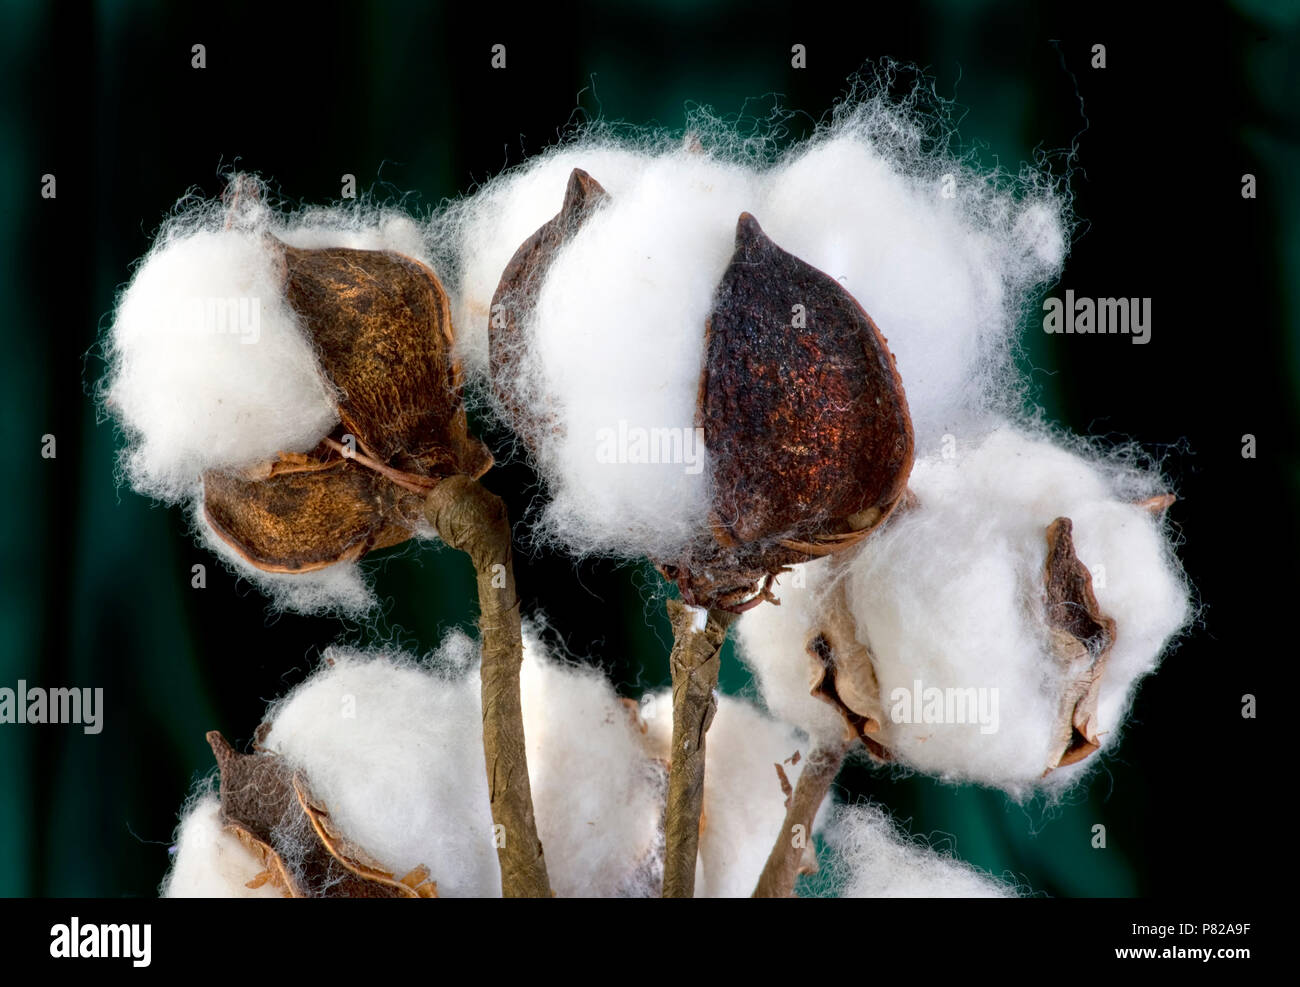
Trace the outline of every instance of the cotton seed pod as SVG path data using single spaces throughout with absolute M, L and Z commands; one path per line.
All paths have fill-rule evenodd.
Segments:
M 737 640 L 769 707 L 826 744 L 846 732 L 861 739 L 873 757 L 954 781 L 990 784 L 1019 798 L 1068 787 L 1119 734 L 1137 682 L 1153 670 L 1190 615 L 1187 586 L 1160 519 L 1173 495 L 1150 495 L 1161 479 L 1092 454 L 1078 455 L 1052 442 L 1004 426 L 956 456 L 919 459 L 910 482 L 916 498 L 894 514 L 889 524 L 851 552 L 800 567 L 795 585 L 782 588 L 783 606 L 747 614 L 738 622 Z
M 695 421 L 711 458 L 713 502 L 708 525 L 682 557 L 656 560 L 663 574 L 678 584 L 684 600 L 698 606 L 743 610 L 769 597 L 770 579 L 786 565 L 854 545 L 895 508 L 904 493 L 914 445 L 906 398 L 885 338 L 859 304 L 832 278 L 781 249 L 765 235 L 754 217 L 744 212 L 738 221 L 733 254 L 715 290 L 713 307 L 702 328 L 705 358 L 696 396 Z M 528 338 L 522 323 L 556 257 L 609 195 L 579 168 L 572 173 L 562 210 L 522 245 L 506 269 L 494 299 L 489 344 L 495 394 L 527 447 L 536 453 L 540 430 L 551 427 L 546 415 L 521 409 L 515 367 Z
M 221 803 L 220 818 L 226 830 L 263 862 L 264 871 L 246 885 L 252 890 L 268 883 L 287 897 L 437 898 L 436 885 L 422 866 L 397 880 L 367 853 L 347 840 L 335 827 L 327 810 L 311 793 L 304 776 L 291 770 L 278 754 L 262 750 L 246 755 L 238 754 L 218 732 L 207 734 L 220 770 Z
M 338 395 L 339 426 L 308 454 L 283 453 L 272 462 L 237 471 L 210 470 L 204 474 L 203 513 L 217 535 L 250 564 L 270 572 L 304 572 L 355 559 L 369 551 L 400 543 L 413 535 L 422 522 L 423 496 L 441 476 L 459 473 L 480 477 L 493 462 L 483 443 L 469 435 L 460 392 L 460 371 L 451 355 L 453 337 L 447 297 L 434 273 L 416 260 L 391 252 L 340 248 L 298 249 L 268 238 L 268 247 L 282 256 L 284 292 L 319 357 L 321 371 Z

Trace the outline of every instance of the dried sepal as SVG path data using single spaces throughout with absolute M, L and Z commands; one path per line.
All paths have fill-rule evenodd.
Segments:
M 206 735 L 219 767 L 221 816 L 224 826 L 261 860 L 264 870 L 248 886 L 259 886 L 270 882 L 287 897 L 417 898 L 436 897 L 436 886 L 422 865 L 398 880 L 366 853 L 339 833 L 321 802 L 313 796 L 303 776 L 295 774 L 279 755 L 262 749 L 246 756 L 235 751 L 217 730 Z
M 419 497 L 345 458 L 322 461 L 296 462 L 284 467 L 272 463 L 263 479 L 241 473 L 210 471 L 204 475 L 204 514 L 213 531 L 246 561 L 264 571 L 291 573 L 309 572 L 340 562 L 354 561 L 369 551 L 397 544 L 410 537 L 414 521 L 421 514 Z
M 1067 671 L 1070 684 L 1062 696 L 1059 720 L 1047 770 L 1076 763 L 1100 748 L 1096 719 L 1101 682 L 1116 632 L 1116 622 L 1101 611 L 1094 592 L 1091 572 L 1077 557 L 1073 544 L 1071 519 L 1059 516 L 1046 528 L 1048 550 L 1044 571 L 1046 618 L 1050 636 L 1053 658 Z
M 585 171 L 575 168 L 570 175 L 560 211 L 542 226 L 520 246 L 506 266 L 492 300 L 489 318 L 489 366 L 496 396 L 517 426 L 526 445 L 531 445 L 544 422 L 534 421 L 517 404 L 510 385 L 515 376 L 523 340 L 522 321 L 535 305 L 538 292 L 560 248 L 566 244 L 608 195 L 602 186 Z
M 875 759 L 887 762 L 893 758 L 877 738 L 886 715 L 870 649 L 858 639 L 856 622 L 848 602 L 846 583 L 841 579 L 831 589 L 818 624 L 806 644 L 810 675 L 810 694 L 831 705 L 844 719 L 846 737 L 859 739 Z
M 339 413 L 344 426 L 375 459 L 401 470 L 425 476 L 446 476 L 457 472 L 480 477 L 492 461 L 483 444 L 469 435 L 461 394 L 460 370 L 452 356 L 453 335 L 448 298 L 435 274 L 424 264 L 395 252 L 342 248 L 300 249 L 283 245 L 286 295 L 317 351 L 323 372 L 339 393 Z

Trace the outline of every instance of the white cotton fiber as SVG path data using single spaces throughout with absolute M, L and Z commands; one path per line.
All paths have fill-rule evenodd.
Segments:
M 1045 615 L 1043 574 L 1047 550 L 1045 529 L 1057 516 L 1071 517 L 1077 555 L 1092 571 L 1099 608 L 1116 621 L 1116 641 L 1102 679 L 1097 730 L 1103 748 L 1113 745 L 1137 680 L 1154 670 L 1166 646 L 1189 619 L 1188 588 L 1159 519 L 1130 501 L 1132 493 L 1155 494 L 1158 480 L 1059 448 L 1050 441 L 1003 427 L 983 439 L 960 444 L 953 460 L 935 457 L 918 461 L 910 483 L 920 505 L 902 512 L 864 542 L 848 565 L 847 591 L 859 638 L 870 647 L 887 717 L 876 739 L 904 765 L 948 779 L 989 784 L 1022 798 L 1041 786 L 1060 787 L 1075 779 L 1095 758 L 1041 777 L 1052 762 L 1051 739 L 1059 721 L 1059 703 L 1072 678 L 1053 658 Z M 978 700 L 934 723 L 924 707 L 931 687 Z
M 493 384 L 508 397 L 493 403 L 518 433 L 546 420 L 533 458 L 551 499 L 531 534 L 575 553 L 676 560 L 706 527 L 711 500 L 707 454 L 696 465 L 636 461 L 635 434 L 667 429 L 691 431 L 695 418 L 706 321 L 719 280 L 733 252 L 737 218 L 752 212 L 774 242 L 841 281 L 875 319 L 897 358 L 922 453 L 938 448 L 942 436 L 1013 402 L 1019 387 L 1010 362 L 1016 325 L 1036 286 L 1058 273 L 1066 251 L 1068 204 L 1048 177 L 1027 168 L 1017 180 L 978 170 L 922 136 L 927 126 L 948 121 L 922 119 L 915 107 L 871 97 L 840 108 L 833 123 L 778 155 L 772 143 L 742 138 L 735 125 L 697 115 L 695 140 L 668 142 L 661 133 L 594 131 L 490 182 L 475 196 L 444 211 L 433 230 L 459 272 L 455 289 L 465 363 L 476 376 L 487 372 L 487 329 L 492 295 L 514 250 L 561 208 L 569 170 L 581 166 L 611 195 L 555 255 L 522 325 L 517 374 Z M 602 436 L 618 433 L 623 460 L 611 463 Z M 528 421 L 509 420 L 517 407 Z
M 161 888 L 161 896 L 171 898 L 276 898 L 282 896 L 274 884 L 268 881 L 256 888 L 247 887 L 264 869 L 258 857 L 241 843 L 235 835 L 224 828 L 219 817 L 220 806 L 216 795 L 208 793 L 193 800 L 183 815 L 173 850 L 173 864 Z
M 791 726 L 772 719 L 745 700 L 719 694 L 717 712 L 706 736 L 703 823 L 698 852 L 695 897 L 750 897 L 786 818 L 785 796 L 776 767 L 779 763 L 792 787 L 797 784 L 811 749 L 807 739 Z M 647 740 L 656 757 L 671 759 L 671 691 L 664 691 L 642 706 L 648 728 Z M 820 814 L 813 831 L 820 828 Z
M 136 490 L 174 503 L 192 493 L 198 476 L 207 468 L 247 465 L 270 458 L 282 450 L 303 452 L 315 446 L 339 419 L 331 388 L 322 377 L 314 351 L 283 294 L 276 256 L 256 230 L 221 230 L 174 221 L 167 226 L 120 298 L 109 340 L 110 378 L 105 395 L 108 409 L 122 423 L 130 441 L 122 462 L 127 477 Z
M 528 159 L 523 164 L 487 182 L 472 195 L 452 203 L 436 221 L 431 234 L 446 257 L 444 265 L 450 273 L 447 285 L 453 300 L 453 321 L 457 329 L 456 352 L 469 378 L 481 381 L 487 376 L 490 306 L 503 272 L 520 245 L 559 211 L 568 179 L 575 166 L 592 173 L 607 191 L 622 190 L 639 170 L 645 156 L 634 148 L 607 142 L 589 141 L 574 147 L 560 146 Z
M 850 898 L 1011 898 L 1020 896 L 1019 886 L 999 879 L 900 831 L 886 812 L 878 806 L 864 805 L 835 808 L 826 829 L 826 841 L 830 852 L 823 864 L 839 897 Z
M 301 771 L 343 834 L 399 877 L 424 863 L 443 897 L 498 895 L 500 880 L 484 764 L 477 647 L 458 633 L 427 663 L 394 652 L 360 653 L 337 648 L 327 650 L 322 668 L 267 713 L 272 726 L 263 743 Z M 530 777 L 538 827 L 553 890 L 561 896 L 609 896 L 657 893 L 655 867 L 661 868 L 664 770 L 648 753 L 633 717 L 598 671 L 571 666 L 547 657 L 534 633 L 527 634 L 521 682 Z
M 373 610 L 379 600 L 365 577 L 360 562 L 339 562 L 323 568 L 300 573 L 283 573 L 271 572 L 252 565 L 215 532 L 205 517 L 201 500 L 196 500 L 192 508 L 191 527 L 198 542 L 221 559 L 234 574 L 252 585 L 269 600 L 272 608 L 306 615 L 335 616 L 346 618 L 362 618 Z
M 785 249 L 839 280 L 871 316 L 887 339 L 904 384 L 920 455 L 932 450 L 964 420 L 1003 404 L 1015 385 L 1009 357 L 1019 318 L 1034 288 L 1058 273 L 1065 255 L 1065 203 L 1031 173 L 1017 190 L 942 154 L 922 151 L 920 135 L 899 128 L 897 112 L 878 100 L 841 114 L 841 120 L 806 146 L 795 148 L 768 177 L 762 211 L 756 213 L 769 236 Z
M 746 612 L 734 626 L 733 633 L 738 653 L 753 671 L 764 703 L 772 715 L 805 731 L 816 741 L 832 743 L 845 733 L 845 720 L 829 703 L 811 694 L 813 664 L 807 650 L 808 642 L 817 632 L 831 558 L 793 566 L 793 571 L 779 576 L 773 590 L 781 604 L 758 606 Z

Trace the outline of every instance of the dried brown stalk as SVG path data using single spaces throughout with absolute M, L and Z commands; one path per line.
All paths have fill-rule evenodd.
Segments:
M 429 495 L 425 505 L 426 518 L 446 544 L 468 554 L 476 571 L 480 608 L 482 720 L 492 819 L 505 838 L 497 840 L 503 897 L 551 897 L 541 841 L 537 833 L 527 765 L 520 695 L 520 668 L 522 661 L 520 609 L 513 572 L 510 528 L 504 502 L 467 475 L 454 475 L 443 480 Z
M 728 611 L 709 610 L 701 630 L 699 621 L 702 611 L 673 598 L 666 605 L 675 636 L 670 658 L 673 702 L 673 728 L 665 828 L 666 836 L 663 897 L 693 897 L 705 776 L 705 737 L 717 708 L 716 692 L 722 648 L 728 629 L 738 616 Z
M 787 802 L 787 813 L 780 832 L 758 881 L 752 896 L 758 898 L 792 898 L 797 875 L 808 870 L 804 862 L 816 815 L 856 738 L 846 736 L 837 742 L 824 743 L 813 750 Z

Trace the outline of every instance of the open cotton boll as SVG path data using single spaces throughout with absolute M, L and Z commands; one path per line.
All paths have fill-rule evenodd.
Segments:
M 830 853 L 821 865 L 827 870 L 838 897 L 851 898 L 1012 898 L 1021 896 L 1017 885 L 998 879 L 947 853 L 940 852 L 920 840 L 904 835 L 882 808 L 873 805 L 837 806 L 827 826 L 825 837 Z
M 269 712 L 270 729 L 262 743 L 303 773 L 341 832 L 394 873 L 403 874 L 424 863 L 443 896 L 487 896 L 500 894 L 499 871 L 484 766 L 477 649 L 462 635 L 453 635 L 430 664 L 392 653 L 365 654 L 330 648 L 321 669 Z M 521 679 L 530 778 L 538 826 L 553 889 L 562 896 L 604 896 L 646 892 L 645 870 L 653 867 L 658 851 L 665 774 L 647 755 L 635 724 L 609 684 L 597 672 L 566 666 L 547 657 L 535 636 L 528 634 Z
M 1068 784 L 1084 770 L 1082 766 L 1043 773 L 1054 764 L 1053 744 L 1061 721 L 1061 703 L 1078 673 L 1061 664 L 1052 648 L 1045 603 L 1046 528 L 1057 516 L 1072 518 L 1078 559 L 1091 569 L 1100 611 L 1115 620 L 1115 641 L 1102 674 L 1096 728 L 1100 746 L 1113 745 L 1137 679 L 1155 669 L 1162 651 L 1189 618 L 1188 589 L 1157 518 L 1144 508 L 1115 496 L 1114 489 L 1150 488 L 1155 478 L 1120 477 L 1104 461 L 1091 461 L 1043 440 L 1004 427 L 950 460 L 935 457 L 917 462 L 910 485 L 920 502 L 864 543 L 847 567 L 847 596 L 860 640 L 869 647 L 886 716 L 876 740 L 902 764 L 955 781 L 972 781 L 1000 787 L 1017 797 Z
M 845 733 L 845 721 L 832 705 L 811 694 L 811 669 L 807 646 L 818 627 L 830 560 L 824 559 L 792 566 L 793 572 L 780 575 L 775 592 L 780 601 L 780 606 L 760 606 L 745 612 L 733 627 L 739 654 L 754 673 L 761 697 L 772 715 L 805 731 L 817 742 L 833 742 Z
M 260 860 L 232 833 L 225 829 L 219 817 L 220 807 L 217 797 L 209 793 L 193 800 L 184 815 L 178 831 L 171 868 L 161 888 L 161 897 L 173 898 L 279 898 L 280 892 L 268 882 L 254 889 L 247 886 L 265 870 Z
M 719 694 L 717 711 L 705 739 L 705 785 L 695 887 L 695 897 L 750 897 L 786 818 L 785 795 L 776 766 L 780 765 L 791 787 L 797 784 L 809 751 L 808 741 L 793 727 L 770 718 L 748 701 Z M 664 691 L 643 705 L 649 748 L 659 758 L 670 760 L 672 736 L 672 691 Z M 825 806 L 813 828 L 819 830 Z
M 553 148 L 490 180 L 473 194 L 450 205 L 432 224 L 431 235 L 450 260 L 445 266 L 452 272 L 449 288 L 453 301 L 453 320 L 457 328 L 456 354 L 469 379 L 483 382 L 488 372 L 488 330 L 491 302 L 505 268 L 519 245 L 557 212 L 569 174 L 578 166 L 598 177 L 607 190 L 621 190 L 635 175 L 650 155 L 639 147 L 592 140 Z
M 122 423 L 130 441 L 122 459 L 126 478 L 138 491 L 173 503 L 192 494 L 200 474 L 209 468 L 247 465 L 267 459 L 282 450 L 300 452 L 313 448 L 338 422 L 337 406 L 314 353 L 283 293 L 277 257 L 256 230 L 206 228 L 177 219 L 167 226 L 119 299 L 107 347 L 110 367 L 105 394 L 107 408 Z

